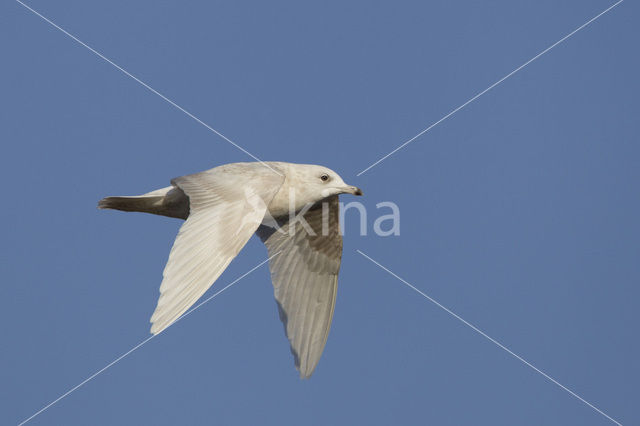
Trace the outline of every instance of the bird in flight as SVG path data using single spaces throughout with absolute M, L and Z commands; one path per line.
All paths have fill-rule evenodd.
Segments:
M 325 346 L 330 328 L 336 299 L 337 279 L 341 261 L 342 245 L 339 223 L 338 194 L 363 195 L 359 188 L 345 184 L 338 174 L 323 166 L 275 162 L 228 163 L 206 171 L 173 179 L 170 186 L 138 196 L 107 197 L 99 201 L 98 208 L 151 213 L 185 220 L 177 235 L 164 270 L 157 306 L 151 318 L 151 333 L 159 334 L 187 311 L 218 278 L 255 232 L 268 249 L 270 270 L 277 305 L 300 377 L 307 378 L 313 373 Z

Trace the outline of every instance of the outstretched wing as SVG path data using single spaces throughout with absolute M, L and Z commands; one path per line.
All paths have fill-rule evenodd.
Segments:
M 153 334 L 158 334 L 179 317 L 202 296 L 235 257 L 259 226 L 270 202 L 282 184 L 284 177 L 258 163 L 236 163 L 222 166 L 203 172 L 174 179 L 171 183 L 183 190 L 189 199 L 189 216 L 180 229 L 173 246 L 164 272 L 157 306 L 151 318 Z
M 328 198 L 310 208 L 302 217 L 309 226 L 305 226 L 304 222 L 295 220 L 282 223 L 279 231 L 262 225 L 256 232 L 268 248 L 272 282 L 281 320 L 290 343 L 296 367 L 303 379 L 311 376 L 321 356 L 329 333 L 336 299 L 338 274 L 340 266 L 342 250 L 342 238 L 339 228 L 339 212 L 338 195 Z

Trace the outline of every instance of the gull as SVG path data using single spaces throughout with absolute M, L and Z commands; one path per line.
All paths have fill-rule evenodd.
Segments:
M 335 305 L 342 250 L 342 238 L 339 225 L 339 194 L 363 195 L 361 189 L 346 184 L 337 173 L 323 166 L 276 162 L 247 162 L 226 164 L 209 170 L 172 179 L 170 186 L 138 196 L 123 196 L 107 197 L 99 201 L 98 208 L 151 213 L 185 220 L 177 235 L 164 270 L 157 306 L 151 318 L 151 333 L 155 335 L 163 331 L 188 310 L 212 285 L 255 233 L 267 247 L 275 299 L 295 363 L 301 378 L 309 378 L 316 367 L 327 341 Z

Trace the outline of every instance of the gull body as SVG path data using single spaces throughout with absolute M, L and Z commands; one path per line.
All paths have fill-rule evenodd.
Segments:
M 189 309 L 217 279 L 254 233 L 266 244 L 269 253 L 271 276 L 280 317 L 284 325 L 296 366 L 302 378 L 308 378 L 313 373 L 327 340 L 333 314 L 342 249 L 342 238 L 339 231 L 339 213 L 338 194 L 362 195 L 361 189 L 346 184 L 337 173 L 323 166 L 276 162 L 227 164 L 202 172 L 173 179 L 170 186 L 135 197 L 106 197 L 98 203 L 99 208 L 144 212 L 178 218 L 185 220 L 174 243 L 164 272 L 157 306 L 151 318 L 151 333 L 159 334 Z

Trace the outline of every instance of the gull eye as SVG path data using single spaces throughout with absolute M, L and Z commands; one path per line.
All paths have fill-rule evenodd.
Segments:
M 320 179 L 323 181 L 327 181 L 329 180 L 329 176 L 326 174 L 324 174 L 320 176 Z

